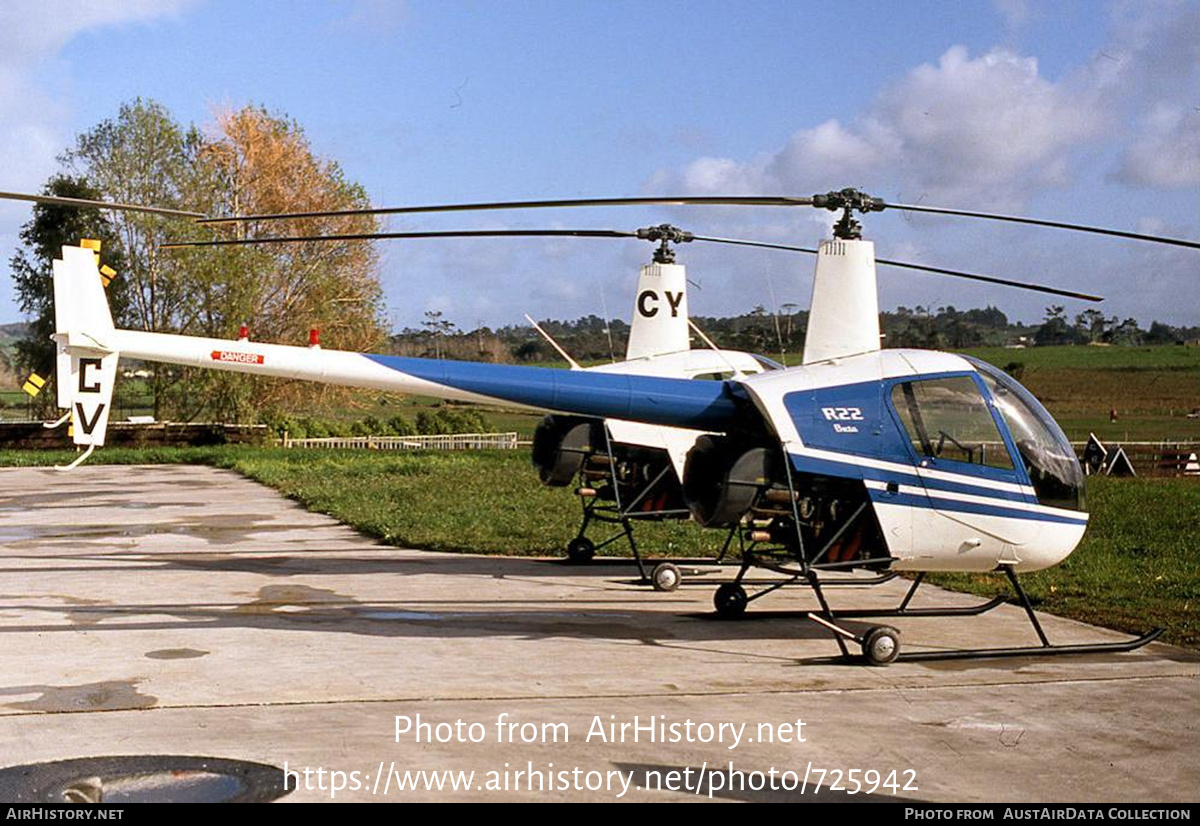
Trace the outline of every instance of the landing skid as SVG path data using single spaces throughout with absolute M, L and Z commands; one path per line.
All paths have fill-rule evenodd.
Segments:
M 997 608 L 1006 598 L 1000 597 L 972 606 L 946 606 L 927 608 L 910 608 L 910 603 L 926 574 L 920 572 L 900 604 L 894 608 L 834 612 L 827 601 L 821 577 L 826 573 L 840 569 L 890 566 L 893 560 L 883 557 L 839 561 L 831 551 L 844 533 L 866 512 L 868 503 L 864 501 L 814 554 L 807 550 L 791 463 L 784 457 L 783 466 L 787 474 L 787 490 L 770 501 L 788 503 L 794 536 L 781 547 L 758 551 L 753 547 L 743 550 L 742 567 L 734 580 L 719 587 L 713 596 L 717 617 L 728 619 L 743 616 L 749 603 L 788 585 L 803 584 L 811 589 L 820 606 L 820 611 L 804 612 L 802 616 L 831 631 L 844 660 L 864 660 L 870 665 L 884 665 L 898 660 L 919 661 L 1021 657 L 1128 652 L 1141 647 L 1161 636 L 1163 629 L 1157 628 L 1133 639 L 1115 642 L 1066 645 L 1055 645 L 1050 643 L 1012 566 L 1001 565 L 1041 645 L 901 653 L 900 631 L 889 625 L 872 625 L 859 633 L 841 624 L 841 619 L 891 617 L 977 616 Z M 783 574 L 788 578 L 749 595 L 741 584 L 750 567 L 760 567 Z M 862 655 L 852 655 L 847 640 L 859 646 Z M 857 580 L 855 584 L 875 584 L 869 580 Z M 767 539 L 780 540 L 764 530 Z M 779 508 L 769 512 L 778 515 Z
M 884 665 L 896 661 L 930 661 L 964 659 L 982 659 L 1129 652 L 1150 643 L 1163 633 L 1163 628 L 1156 628 L 1134 639 L 1104 643 L 1056 645 L 1050 643 L 1012 566 L 1002 566 L 1027 615 L 1041 645 L 1004 648 L 983 648 L 901 653 L 898 629 L 887 626 L 873 626 L 858 634 L 839 624 L 837 619 L 858 616 L 942 616 L 949 614 L 904 612 L 903 605 L 892 614 L 869 612 L 840 612 L 835 616 L 825 600 L 820 582 L 815 578 L 810 583 L 822 607 L 822 611 L 808 613 L 807 618 L 832 631 L 844 658 L 853 658 L 845 641 L 852 641 L 860 646 L 862 659 L 872 665 Z M 974 614 L 982 613 L 996 605 L 975 606 Z M 910 593 L 914 592 L 919 579 Z
M 837 611 L 837 617 L 852 619 L 860 618 L 977 616 L 992 610 L 1005 602 L 1005 597 L 999 596 L 978 605 L 910 608 L 909 604 L 926 576 L 922 571 L 916 578 L 900 604 L 895 608 Z M 812 587 L 816 573 L 811 570 L 808 579 L 800 574 L 748 595 L 742 585 L 746 581 L 742 578 L 750 566 L 745 564 L 734 582 L 721 585 L 714 597 L 714 606 L 721 619 L 736 619 L 742 615 L 749 603 L 784 587 L 796 584 Z M 900 575 L 892 571 L 872 577 L 849 580 L 819 580 L 819 585 L 823 590 L 833 586 L 873 586 L 895 578 Z M 813 612 L 798 611 L 781 614 L 810 619 Z

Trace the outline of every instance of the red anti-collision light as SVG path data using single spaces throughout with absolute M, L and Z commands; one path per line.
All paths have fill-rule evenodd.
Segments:
M 320 347 L 319 336 L 319 331 L 316 327 L 309 330 L 309 347 Z
M 239 340 L 243 341 L 248 340 L 249 334 L 248 325 L 244 324 L 240 326 L 238 336 Z

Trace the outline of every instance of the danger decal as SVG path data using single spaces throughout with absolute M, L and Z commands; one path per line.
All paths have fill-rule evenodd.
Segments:
M 255 354 L 230 351 L 212 351 L 211 356 L 212 360 L 221 362 L 247 364 L 264 364 L 264 356 Z

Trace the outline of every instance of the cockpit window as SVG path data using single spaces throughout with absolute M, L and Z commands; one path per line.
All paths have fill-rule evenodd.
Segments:
M 892 389 L 892 402 L 917 453 L 928 457 L 1005 469 L 1013 469 L 1007 448 L 978 386 L 968 375 L 898 383 Z
M 1084 476 L 1073 448 L 1062 430 L 1037 400 L 1014 379 L 987 363 L 971 358 L 970 362 L 976 366 L 1017 446 L 1040 503 L 1048 506 L 1084 511 Z

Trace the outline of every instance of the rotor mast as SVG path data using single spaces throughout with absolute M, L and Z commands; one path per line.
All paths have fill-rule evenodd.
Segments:
M 638 229 L 635 235 L 641 239 L 658 243 L 651 262 L 640 267 L 625 360 L 631 360 L 687 350 L 691 347 L 688 323 L 687 282 L 685 266 L 675 263 L 675 252 L 671 245 L 693 241 L 692 234 L 667 224 Z
M 803 357 L 803 364 L 825 361 L 879 350 L 881 340 L 874 242 L 862 240 L 861 224 L 854 218 L 854 212 L 882 211 L 884 202 L 852 188 L 813 197 L 813 205 L 842 213 L 833 230 L 834 238 L 819 244 Z

